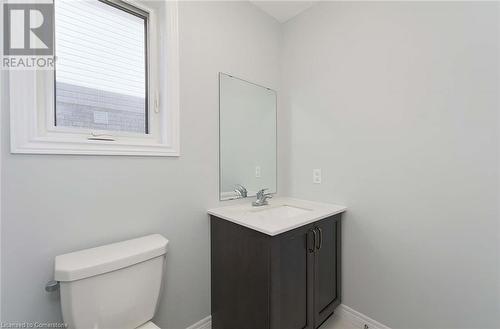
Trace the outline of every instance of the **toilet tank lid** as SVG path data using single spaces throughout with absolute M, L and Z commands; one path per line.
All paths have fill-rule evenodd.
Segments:
M 124 268 L 166 254 L 168 241 L 166 238 L 159 234 L 153 234 L 147 236 L 93 248 L 56 256 L 55 263 L 55 281 L 74 281 Z

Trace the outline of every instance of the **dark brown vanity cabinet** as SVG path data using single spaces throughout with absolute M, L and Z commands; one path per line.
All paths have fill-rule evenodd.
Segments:
M 211 241 L 212 329 L 316 329 L 333 313 L 341 298 L 340 283 L 341 213 L 275 236 L 270 236 L 214 216 L 211 217 Z

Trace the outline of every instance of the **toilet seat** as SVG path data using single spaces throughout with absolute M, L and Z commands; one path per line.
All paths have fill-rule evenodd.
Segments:
M 137 329 L 162 329 L 160 328 L 152 322 L 150 321 L 136 328 Z

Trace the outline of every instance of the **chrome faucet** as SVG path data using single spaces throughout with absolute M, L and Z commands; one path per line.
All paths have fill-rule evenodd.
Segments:
M 257 198 L 258 199 L 251 204 L 254 206 L 261 206 L 268 205 L 268 203 L 267 199 L 272 198 L 272 194 L 270 193 L 265 193 L 265 191 L 269 189 L 265 188 L 258 191 L 256 196 Z
M 234 188 L 234 192 L 236 193 L 239 198 L 246 198 L 248 193 L 246 188 L 242 185 L 240 184 L 236 184 Z

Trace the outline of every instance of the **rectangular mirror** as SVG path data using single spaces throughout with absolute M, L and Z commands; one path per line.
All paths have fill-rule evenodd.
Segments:
M 223 73 L 219 73 L 220 119 L 220 200 L 226 200 L 254 196 L 259 189 L 267 188 L 269 193 L 276 193 L 277 187 L 277 124 L 276 91 Z

